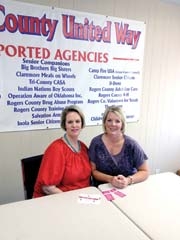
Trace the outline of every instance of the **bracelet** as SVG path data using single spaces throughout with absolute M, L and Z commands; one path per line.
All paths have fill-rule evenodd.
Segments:
M 133 177 L 132 176 L 128 176 L 128 177 L 130 180 L 129 184 L 127 185 L 130 185 L 134 183 L 133 181 Z

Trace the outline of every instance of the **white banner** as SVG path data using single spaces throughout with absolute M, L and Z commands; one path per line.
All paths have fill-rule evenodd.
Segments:
M 34 5 L 23 3 L 4 0 L 1 0 L 0 7 L 0 131 L 14 131 L 53 128 L 59 128 L 61 111 L 68 105 L 76 104 L 80 106 L 84 113 L 86 118 L 86 125 L 97 125 L 102 123 L 102 115 L 106 106 L 113 105 L 118 105 L 122 107 L 126 115 L 127 122 L 133 122 L 139 120 L 142 77 L 142 70 L 145 35 L 145 23 L 126 19 L 121 19 L 113 17 L 50 7 Z

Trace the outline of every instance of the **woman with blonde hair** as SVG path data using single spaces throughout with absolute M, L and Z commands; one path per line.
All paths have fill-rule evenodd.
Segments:
M 135 140 L 125 134 L 125 118 L 122 111 L 120 107 L 116 106 L 110 106 L 106 108 L 103 117 L 103 127 L 104 133 L 101 134 L 92 139 L 89 149 L 89 155 L 91 163 L 94 185 L 97 186 L 103 183 L 110 183 L 114 186 L 118 188 L 123 188 L 133 183 L 137 183 L 143 181 L 148 177 L 149 173 L 148 165 L 146 160 L 148 159 L 142 148 L 140 146 Z

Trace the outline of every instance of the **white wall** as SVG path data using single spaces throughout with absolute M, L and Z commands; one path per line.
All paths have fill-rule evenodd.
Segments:
M 21 2 L 35 3 L 53 6 L 61 8 L 67 8 L 81 11 L 137 20 L 146 22 L 146 37 L 144 61 L 143 86 L 142 92 L 141 115 L 139 122 L 128 124 L 126 133 L 137 139 L 142 146 L 149 157 L 149 165 L 153 174 L 157 168 L 161 171 L 176 171 L 180 166 L 180 115 L 178 103 L 180 102 L 180 83 L 179 79 L 180 73 L 180 15 L 180 5 L 167 4 L 159 0 L 93 0 L 89 1 L 83 0 L 29 0 Z M 24 199 L 20 159 L 33 155 L 42 153 L 50 142 L 62 134 L 62 130 L 36 130 L 36 131 L 0 133 L 0 204 L 16 201 Z M 97 127 L 86 127 L 81 134 L 81 138 L 88 144 L 93 136 L 101 132 L 101 126 Z

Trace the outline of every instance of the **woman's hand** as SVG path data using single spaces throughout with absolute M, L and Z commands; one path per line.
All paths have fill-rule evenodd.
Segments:
M 121 189 L 127 187 L 129 184 L 129 178 L 127 177 L 122 176 L 124 175 L 117 175 L 119 176 L 114 176 L 111 183 L 114 187 L 121 188 Z
M 47 195 L 55 194 L 63 192 L 60 190 L 60 189 L 53 185 L 49 186 L 47 186 L 43 185 L 42 188 L 43 192 Z

